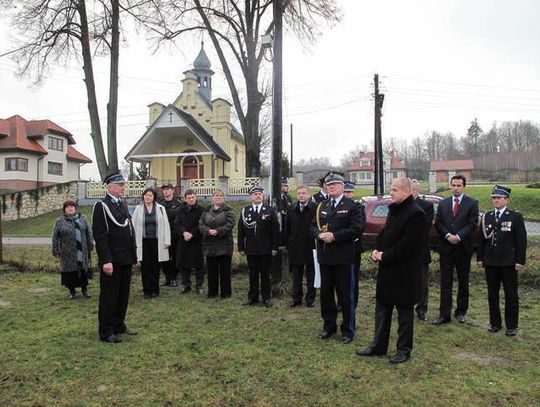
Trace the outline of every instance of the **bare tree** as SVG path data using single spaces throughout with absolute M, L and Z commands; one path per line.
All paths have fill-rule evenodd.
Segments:
M 201 31 L 207 32 L 217 54 L 231 93 L 232 101 L 246 141 L 246 171 L 249 177 L 260 175 L 261 161 L 260 155 L 261 149 L 260 114 L 265 98 L 260 79 L 261 69 L 265 63 L 265 48 L 260 45 L 260 35 L 271 33 L 273 28 L 272 13 L 273 0 L 163 0 L 155 3 L 154 13 L 148 14 L 145 10 L 137 14 L 138 19 L 160 40 L 173 40 L 187 33 Z M 339 21 L 341 16 L 334 0 L 285 0 L 284 5 L 284 25 L 296 33 L 301 40 L 310 43 L 320 34 L 321 20 L 331 24 Z M 238 68 L 242 75 L 234 75 Z
M 81 60 L 87 95 L 91 132 L 99 172 L 102 179 L 111 172 L 118 170 L 118 162 L 116 141 L 117 137 L 118 76 L 120 32 L 120 14 L 131 7 L 128 0 L 122 5 L 119 0 L 29 0 L 22 2 L 10 0 L 0 0 L 0 6 L 5 9 L 13 7 L 14 12 L 13 25 L 24 39 L 16 45 L 17 49 L 12 55 L 19 66 L 19 75 L 32 78 L 36 83 L 44 79 L 51 65 L 66 64 L 73 58 Z M 100 120 L 98 112 L 98 105 L 93 67 L 93 59 L 95 55 L 110 55 L 109 86 L 109 97 L 107 105 L 107 157 L 105 154 Z

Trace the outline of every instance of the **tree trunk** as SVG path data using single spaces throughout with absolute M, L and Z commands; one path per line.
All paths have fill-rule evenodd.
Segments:
M 109 102 L 107 106 L 107 142 L 108 154 L 109 172 L 118 171 L 117 138 L 117 120 L 118 98 L 118 81 L 119 59 L 119 40 L 120 36 L 119 29 L 119 0 L 112 0 L 111 5 L 112 30 L 111 35 L 110 77 L 109 86 Z

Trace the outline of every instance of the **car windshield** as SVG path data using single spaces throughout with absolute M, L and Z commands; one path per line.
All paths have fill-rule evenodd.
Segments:
M 372 217 L 386 218 L 388 214 L 389 208 L 387 204 L 382 204 L 375 207 L 372 213 Z

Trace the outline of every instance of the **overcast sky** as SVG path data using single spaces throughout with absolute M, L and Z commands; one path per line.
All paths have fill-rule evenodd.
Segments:
M 292 36 L 284 36 L 284 151 L 289 151 L 289 127 L 293 122 L 295 139 L 294 152 L 295 160 L 327 156 L 337 164 L 343 155 L 358 146 L 371 145 L 373 136 L 373 74 L 379 73 L 381 92 L 385 93 L 382 127 L 383 138 L 394 137 L 409 140 L 430 130 L 454 133 L 459 138 L 476 116 L 485 131 L 496 121 L 517 120 L 540 121 L 540 3 L 535 0 L 407 0 L 379 0 L 375 2 L 341 0 L 344 18 L 341 24 L 327 31 L 310 50 L 304 50 Z M 150 102 L 172 103 L 181 90 L 182 71 L 190 69 L 201 44 L 191 41 L 184 41 L 155 55 L 148 52 L 144 39 L 131 37 L 128 48 L 121 49 L 118 152 L 121 159 L 142 135 L 148 123 L 147 106 Z M 71 67 L 56 67 L 41 87 L 29 87 L 29 83 L 14 76 L 15 64 L 4 56 L 0 61 L 0 117 L 5 119 L 17 113 L 26 119 L 50 119 L 74 134 L 79 151 L 94 159 L 93 145 L 90 137 L 85 93 L 80 65 L 74 62 Z M 213 84 L 213 97 L 230 97 L 217 60 L 207 49 L 216 73 Z M 107 97 L 107 63 L 99 60 L 96 67 L 100 96 Z M 0 24 L 0 55 L 11 49 L 7 24 Z M 99 178 L 95 165 L 85 165 L 82 171 L 82 177 Z M 100 106 L 104 116 L 105 102 Z

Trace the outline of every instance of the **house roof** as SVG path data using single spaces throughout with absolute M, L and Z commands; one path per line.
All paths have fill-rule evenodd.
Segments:
M 24 151 L 28 153 L 43 155 L 48 155 L 48 150 L 36 141 L 43 138 L 47 134 L 53 134 L 65 137 L 68 143 L 67 159 L 70 159 L 86 163 L 92 163 L 90 159 L 79 152 L 72 146 L 75 142 L 73 135 L 69 132 L 53 122 L 47 119 L 43 120 L 31 120 L 29 121 L 18 115 L 15 115 L 6 119 L 0 119 L 0 151 Z
M 439 160 L 435 161 L 430 161 L 430 171 L 437 171 L 458 170 L 471 170 L 475 168 L 473 160 Z
M 352 165 L 346 170 L 350 171 L 374 171 L 374 159 L 375 155 L 374 152 L 362 152 L 360 156 L 356 158 Z M 390 154 L 390 170 L 406 169 L 404 162 L 396 157 L 392 154 Z M 363 158 L 366 158 L 370 160 L 370 165 L 364 167 L 361 163 Z M 388 156 L 383 157 L 388 159 Z
M 213 138 L 194 117 L 171 104 L 169 104 L 160 115 L 137 142 L 133 148 L 128 153 L 125 157 L 128 161 L 132 155 L 136 155 L 137 150 L 141 147 L 143 143 L 156 128 L 161 119 L 172 111 L 178 115 L 183 121 L 188 129 L 214 154 L 225 161 L 231 162 L 231 157 L 215 142 Z

